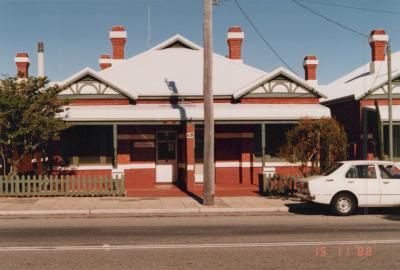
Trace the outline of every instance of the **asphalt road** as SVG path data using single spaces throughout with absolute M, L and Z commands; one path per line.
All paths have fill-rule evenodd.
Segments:
M 400 249 L 400 215 L 391 213 L 360 215 L 349 217 L 335 217 L 317 214 L 311 215 L 300 214 L 255 216 L 161 217 L 134 218 L 130 217 L 82 218 L 40 218 L 0 219 L 0 269 L 154 269 L 400 269 L 400 260 L 398 256 Z

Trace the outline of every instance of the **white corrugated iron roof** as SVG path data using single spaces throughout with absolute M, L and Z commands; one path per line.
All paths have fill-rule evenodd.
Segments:
M 118 65 L 98 72 L 104 78 L 117 82 L 124 87 L 125 91 L 131 91 L 136 93 L 140 96 L 166 96 L 173 95 L 198 96 L 203 94 L 203 49 L 199 46 L 194 44 L 181 36 L 177 35 L 149 50 L 143 53 L 133 57 Z M 235 91 L 267 75 L 264 71 L 246 65 L 237 61 L 233 61 L 218 54 L 214 54 L 213 75 L 213 87 L 215 95 L 227 95 L 231 96 Z M 179 48 L 167 46 L 179 41 L 190 47 L 190 48 L 181 47 Z
M 59 115 L 66 121 L 157 121 L 180 120 L 204 120 L 204 112 L 202 104 L 188 104 L 180 105 L 158 104 L 139 104 L 137 105 L 114 105 L 100 106 L 96 105 L 78 106 L 69 106 L 69 110 Z M 330 111 L 327 107 L 317 104 L 242 104 L 216 103 L 214 107 L 215 120 L 228 120 L 232 121 L 251 120 L 298 120 L 305 117 L 313 118 L 330 117 Z
M 381 61 L 383 62 L 378 62 L 375 68 L 375 72 L 371 72 L 371 63 L 369 62 L 340 78 L 326 85 L 319 86 L 319 90 L 329 98 L 321 100 L 323 101 L 327 101 L 349 96 L 353 96 L 357 100 L 365 96 L 370 91 L 383 84 L 387 84 L 387 76 L 388 72 L 387 65 L 387 61 Z M 392 77 L 400 76 L 400 51 L 392 54 Z

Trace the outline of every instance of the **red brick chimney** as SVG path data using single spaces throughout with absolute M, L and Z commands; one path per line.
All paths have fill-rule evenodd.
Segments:
M 113 59 L 124 59 L 124 48 L 127 38 L 127 33 L 124 26 L 113 26 L 111 32 L 110 30 L 109 36 L 111 40 L 113 49 Z
M 15 58 L 14 60 L 16 64 L 17 68 L 17 76 L 20 78 L 27 78 L 29 74 L 28 73 L 30 62 L 29 55 L 26 53 L 17 53 Z
M 317 57 L 313 55 L 309 55 L 304 58 L 303 65 L 305 72 L 305 80 L 308 82 L 317 83 L 317 67 L 319 62 L 318 61 Z
M 99 63 L 101 70 L 107 69 L 108 68 L 112 66 L 111 59 L 110 55 L 108 54 L 101 54 L 100 58 L 99 59 Z
M 241 46 L 243 42 L 244 38 L 244 34 L 239 26 L 233 26 L 229 28 L 227 36 L 227 42 L 229 47 L 229 51 L 228 58 L 235 60 L 242 61 L 241 52 Z
M 371 73 L 375 72 L 376 68 L 376 64 L 380 62 L 385 60 L 385 54 L 386 48 L 389 38 L 384 29 L 376 29 L 372 31 L 371 32 L 369 38 L 369 42 L 371 49 Z

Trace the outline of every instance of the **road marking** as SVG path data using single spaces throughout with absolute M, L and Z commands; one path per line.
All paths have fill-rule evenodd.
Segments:
M 324 241 L 302 242 L 273 242 L 251 243 L 225 243 L 203 244 L 175 244 L 153 245 L 110 245 L 106 244 L 102 245 L 82 246 L 35 246 L 13 247 L 0 247 L 0 252 L 13 251 L 68 251 L 91 250 L 103 250 L 107 251 L 114 250 L 140 250 L 163 249 L 190 249 L 213 248 L 236 248 L 259 247 L 282 247 L 305 246 L 324 246 L 347 245 L 366 245 L 389 244 L 400 244 L 400 240 L 360 240 L 358 241 Z

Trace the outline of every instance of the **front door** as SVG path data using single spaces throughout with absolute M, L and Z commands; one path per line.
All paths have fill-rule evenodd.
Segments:
M 158 131 L 156 138 L 157 147 L 156 152 L 157 152 L 156 175 L 156 183 L 171 183 L 176 182 L 177 174 L 177 135 L 176 131 Z

